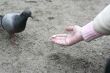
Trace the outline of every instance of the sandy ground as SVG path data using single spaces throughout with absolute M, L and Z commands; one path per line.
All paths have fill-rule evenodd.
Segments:
M 109 58 L 110 52 L 109 53 L 110 47 L 110 37 L 103 37 L 88 43 L 84 42 L 79 43 L 75 45 L 68 47 L 64 47 L 53 44 L 49 42 L 49 37 L 54 34 L 60 33 L 64 33 L 64 29 L 67 25 L 71 25 L 74 24 L 82 26 L 86 24 L 92 20 L 104 7 L 110 3 L 110 0 L 0 0 L 0 14 L 4 14 L 10 12 L 21 12 L 25 9 L 28 8 L 32 10 L 34 17 L 34 19 L 29 18 L 25 31 L 16 35 L 15 40 L 16 45 L 13 45 L 10 41 L 9 36 L 6 31 L 0 31 L 0 73 L 103 73 L 107 57 L 108 58 Z

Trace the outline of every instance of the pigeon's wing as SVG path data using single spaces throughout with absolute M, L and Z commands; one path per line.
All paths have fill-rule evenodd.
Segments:
M 14 19 L 13 19 L 16 15 L 20 15 L 17 13 L 8 13 L 10 14 L 6 14 L 3 18 L 2 21 L 2 25 L 5 30 L 9 33 L 13 33 L 14 32 L 14 28 L 13 24 L 14 25 L 13 23 Z

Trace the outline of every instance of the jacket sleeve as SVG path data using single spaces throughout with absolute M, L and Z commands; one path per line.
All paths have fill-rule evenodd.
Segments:
M 103 10 L 94 18 L 93 23 L 93 27 L 96 32 L 107 35 L 110 34 L 110 3 L 108 6 L 103 9 L 105 10 Z
M 82 27 L 81 34 L 84 40 L 86 41 L 90 41 L 95 39 L 104 35 L 110 35 L 110 5 L 108 5 L 108 6 L 103 9 L 105 10 L 103 10 L 93 19 L 94 20 Z

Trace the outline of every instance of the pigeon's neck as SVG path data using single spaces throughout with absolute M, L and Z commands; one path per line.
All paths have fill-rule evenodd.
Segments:
M 21 15 L 21 17 L 23 21 L 27 21 L 28 17 L 26 16 Z
M 20 16 L 18 21 L 14 23 L 17 25 L 14 26 L 15 30 L 13 30 L 17 33 L 20 32 L 24 30 L 27 22 L 28 17 L 22 16 Z
M 21 24 L 22 22 L 21 27 L 25 27 L 28 17 L 24 16 L 21 16 Z

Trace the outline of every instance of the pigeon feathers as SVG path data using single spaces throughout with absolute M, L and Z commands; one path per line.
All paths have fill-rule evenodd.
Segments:
M 27 21 L 29 17 L 32 17 L 32 12 L 29 10 L 25 10 L 21 13 L 8 13 L 4 15 L 0 15 L 0 23 L 3 29 L 5 30 L 10 34 L 18 33 L 24 31 L 26 26 Z

